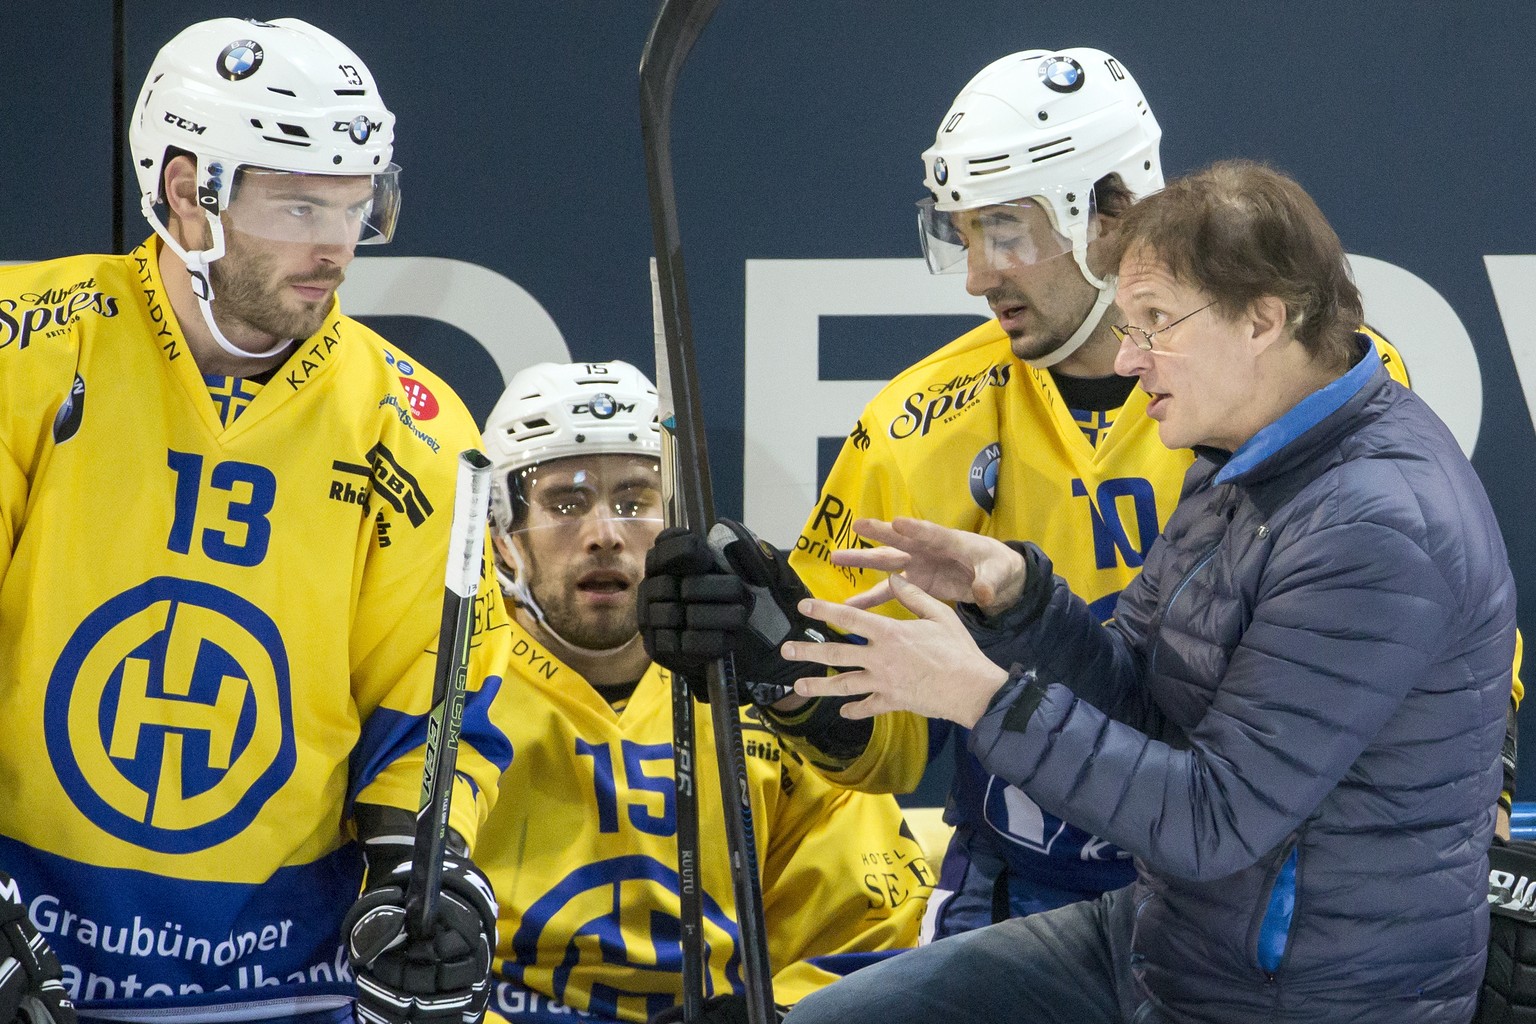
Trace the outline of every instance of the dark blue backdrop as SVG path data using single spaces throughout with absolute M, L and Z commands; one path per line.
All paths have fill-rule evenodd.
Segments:
M 874 386 L 747 388 L 748 337 L 760 361 L 776 359 L 775 326 L 783 323 L 784 359 L 799 367 L 794 318 L 809 315 L 820 340 L 806 372 L 818 381 L 878 381 L 948 339 L 982 308 L 956 293 L 944 309 L 882 308 L 864 263 L 770 265 L 815 277 L 854 306 L 844 317 L 824 299 L 753 295 L 748 261 L 911 259 L 917 254 L 912 203 L 921 193 L 919 156 L 955 92 L 987 61 L 1027 46 L 1093 45 L 1114 53 L 1136 75 L 1164 129 L 1164 165 L 1171 175 L 1232 154 L 1266 159 L 1295 174 L 1316 197 L 1353 253 L 1405 269 L 1450 305 L 1476 352 L 1465 382 L 1435 371 L 1423 384 L 1443 416 L 1471 416 L 1476 462 L 1503 524 L 1523 595 L 1536 594 L 1536 538 L 1524 525 L 1535 489 L 1536 435 L 1516 366 L 1521 355 L 1536 394 L 1536 251 L 1531 166 L 1536 129 L 1527 45 L 1536 35 L 1536 10 L 1522 0 L 1477 3 L 1399 2 L 1212 4 L 1199 0 L 1081 0 L 1077 3 L 725 0 L 681 78 L 673 135 L 679 202 L 718 503 L 723 513 L 743 513 L 743 460 L 771 460 L 820 414 L 836 437 Z M 255 7 L 183 0 L 63 0 L 50 5 L 6 5 L 0 49 L 0 259 L 33 259 L 134 245 L 145 235 L 119 122 L 158 46 L 187 23 L 209 16 L 303 17 L 341 36 L 368 62 L 399 121 L 396 159 L 404 168 L 405 205 L 396 241 L 380 255 L 462 261 L 355 273 L 342 301 L 451 380 L 478 417 L 489 411 L 506 370 L 536 357 L 626 358 L 650 371 L 649 224 L 638 124 L 635 68 L 654 9 L 640 0 L 562 0 L 552 3 L 305 2 Z M 796 449 L 784 457 L 801 476 L 780 486 L 766 467 L 747 518 L 779 524 L 801 516 L 815 472 Z M 1410 368 L 1431 366 L 1434 335 L 1407 349 Z M 1536 797 L 1536 757 L 1525 758 L 1521 791 Z M 1408 326 L 1440 322 L 1399 308 Z

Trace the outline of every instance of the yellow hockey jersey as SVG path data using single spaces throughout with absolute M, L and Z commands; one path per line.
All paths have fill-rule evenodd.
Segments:
M 618 714 L 593 687 L 514 622 L 506 686 L 520 712 L 509 730 L 516 757 L 502 780 L 503 796 L 482 829 L 474 857 L 494 885 L 500 908 L 494 1010 L 510 1021 L 569 1020 L 573 1008 L 599 1020 L 641 1021 L 681 1000 L 680 936 L 670 676 L 653 664 Z M 933 877 L 893 798 L 835 789 L 804 766 L 749 712 L 742 721 L 775 1000 L 787 1005 L 871 958 L 868 954 L 914 946 Z M 701 845 L 700 880 L 710 995 L 745 990 L 711 722 L 701 705 L 695 747 Z
M 166 299 L 155 238 L 125 256 L 79 256 L 0 271 L 0 720 L 0 866 L 17 880 L 33 920 L 64 961 L 67 987 L 84 1010 L 155 1011 L 158 1020 L 212 1019 L 220 1008 L 267 999 L 274 1019 L 345 1005 L 352 988 L 338 924 L 359 891 L 363 865 L 347 819 L 354 801 L 417 810 L 458 451 L 480 443 L 476 426 L 449 387 L 337 308 L 226 427 Z M 482 586 L 452 825 L 472 841 L 511 755 L 490 699 L 499 692 L 506 616 L 494 583 Z

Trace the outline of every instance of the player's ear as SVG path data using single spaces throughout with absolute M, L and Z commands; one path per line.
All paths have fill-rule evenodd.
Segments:
M 189 220 L 199 215 L 201 210 L 197 202 L 196 187 L 196 166 L 194 158 L 185 154 L 179 154 L 167 162 L 163 174 L 163 192 L 171 213 L 179 219 Z
M 210 229 L 197 200 L 196 161 L 191 155 L 180 154 L 167 161 L 163 174 L 162 187 L 169 214 L 169 229 L 187 251 L 205 249 L 211 242 Z
M 1109 265 L 1105 254 L 1110 247 L 1114 234 L 1118 229 L 1120 221 L 1118 216 L 1095 211 L 1089 220 L 1089 240 L 1087 251 L 1089 267 L 1099 278 L 1116 272 L 1116 268 Z
M 521 552 L 516 549 L 516 542 L 498 530 L 492 530 L 492 540 L 504 566 L 510 570 L 522 564 Z

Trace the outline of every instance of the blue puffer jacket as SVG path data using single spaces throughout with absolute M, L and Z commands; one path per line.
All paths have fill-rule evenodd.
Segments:
M 1503 541 L 1482 486 L 1446 428 L 1418 397 L 1389 380 L 1375 358 L 1366 358 L 1233 453 L 1204 453 L 1188 474 L 1184 496 L 1106 630 L 1045 566 L 1015 608 L 990 621 L 967 609 L 976 638 L 997 663 L 1037 667 L 1040 679 L 1005 688 L 972 733 L 971 746 L 987 769 L 1019 786 L 1043 807 L 1132 852 L 1138 860 L 1133 964 L 1139 982 L 1173 1020 L 1227 1024 L 1240 1021 L 1465 1022 L 1473 1013 L 1487 940 L 1486 858 L 1500 785 L 1499 754 L 1511 688 L 1516 599 Z

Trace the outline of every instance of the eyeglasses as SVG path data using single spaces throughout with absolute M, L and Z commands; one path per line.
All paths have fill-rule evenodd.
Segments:
M 1128 324 L 1110 327 L 1117 340 L 1123 341 L 1129 338 L 1138 349 L 1145 351 L 1152 351 L 1154 336 L 1167 331 L 1215 304 L 1215 300 L 1155 330 L 1149 330 Z

